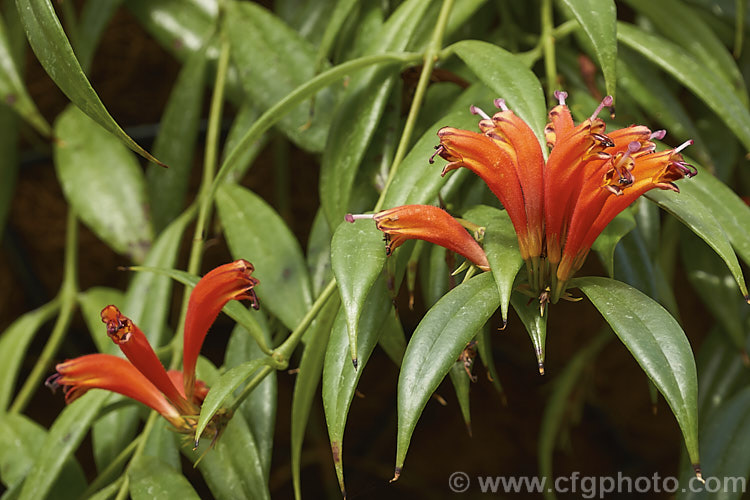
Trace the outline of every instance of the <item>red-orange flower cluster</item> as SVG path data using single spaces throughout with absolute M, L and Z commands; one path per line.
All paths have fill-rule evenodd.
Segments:
M 545 130 L 547 144 L 551 151 L 546 163 L 538 139 L 529 126 L 509 109 L 501 98 L 494 102 L 500 110 L 491 117 L 472 105 L 471 112 L 482 117 L 479 126 L 481 133 L 447 127 L 438 130 L 439 143 L 435 154 L 448 161 L 441 174 L 464 166 L 480 176 L 506 209 L 517 234 L 520 252 L 528 271 L 530 289 L 544 301 L 556 302 L 565 291 L 568 281 L 582 265 L 594 241 L 611 220 L 642 194 L 653 188 L 678 190 L 674 181 L 695 175 L 696 169 L 685 162 L 680 153 L 692 140 L 677 148 L 656 153 L 654 141 L 664 138 L 665 131 L 653 132 L 644 126 L 635 125 L 605 133 L 606 125 L 597 115 L 603 108 L 612 104 L 612 97 L 605 98 L 590 118 L 576 126 L 565 103 L 565 92 L 555 92 L 559 104 L 549 112 L 549 122 Z M 389 252 L 407 238 L 418 238 L 442 245 L 466 257 L 482 269 L 486 269 L 486 258 L 474 239 L 456 223 L 449 223 L 450 215 L 435 217 L 436 207 L 412 205 L 393 208 L 373 215 L 379 229 L 394 238 L 389 243 Z M 352 221 L 360 216 L 350 216 L 346 219 Z
M 259 308 L 254 288 L 259 282 L 252 276 L 253 266 L 243 259 L 214 268 L 199 281 L 191 293 L 185 321 L 183 371 L 165 369 L 142 331 L 113 304 L 102 309 L 101 317 L 107 328 L 107 334 L 121 350 L 128 360 L 110 354 L 89 354 L 56 365 L 57 372 L 47 380 L 47 385 L 53 388 L 64 386 L 66 402 L 70 403 L 91 389 L 96 388 L 112 391 L 134 399 L 156 410 L 180 432 L 192 433 L 208 389 L 202 381 L 196 381 L 195 372 L 197 358 L 208 330 L 225 304 L 231 300 L 250 299 L 254 308 Z M 220 412 L 214 422 L 207 429 L 207 436 L 215 435 L 221 429 L 229 415 Z

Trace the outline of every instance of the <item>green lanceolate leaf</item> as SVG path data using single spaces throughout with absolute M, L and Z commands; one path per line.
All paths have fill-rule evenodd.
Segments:
M 309 274 L 298 242 L 278 213 L 259 197 L 245 188 L 228 184 L 221 187 L 217 194 L 217 203 L 218 211 L 232 254 L 235 258 L 243 258 L 253 263 L 256 269 L 254 274 L 262 283 L 255 289 L 266 311 L 270 311 L 280 319 L 289 330 L 294 330 L 312 304 L 312 294 Z
M 453 363 L 448 373 L 454 388 L 459 407 L 469 436 L 471 437 L 472 433 L 470 407 L 470 388 L 471 380 L 465 368 L 464 362 L 459 360 Z
M 616 9 L 614 0 L 559 0 L 570 9 L 588 38 L 591 42 L 599 62 L 605 81 L 608 94 L 615 98 L 616 78 L 617 42 L 616 35 Z
M 42 135 L 47 136 L 51 135 L 51 127 L 41 115 L 27 92 L 13 56 L 13 50 L 7 36 L 4 21 L 0 15 L 0 101 L 10 106 Z
M 507 323 L 508 308 L 515 278 L 523 264 L 518 246 L 518 242 L 514 228 L 506 211 L 486 206 L 479 206 L 463 214 L 466 219 L 485 227 L 483 245 L 494 278 L 497 285 L 501 301 L 500 309 L 504 323 Z
M 50 319 L 59 310 L 59 302 L 54 301 L 32 311 L 26 313 L 15 320 L 0 336 L 0 413 L 5 412 L 11 400 L 12 394 L 15 388 L 15 383 L 27 349 L 33 337 L 43 324 Z
M 145 158 L 156 163 L 161 163 L 137 144 L 126 134 L 110 115 L 87 79 L 62 28 L 51 3 L 47 0 L 17 0 L 16 4 L 29 42 L 37 58 L 51 78 L 69 99 L 87 115 L 109 132 L 120 139 L 131 149 Z
M 698 383 L 698 399 L 699 417 L 702 422 L 712 422 L 712 413 L 723 405 L 739 390 L 746 385 L 746 379 L 748 368 L 723 329 L 716 327 L 703 342 L 696 356 L 696 363 L 699 376 Z
M 477 337 L 477 351 L 483 365 L 488 372 L 487 377 L 498 392 L 501 398 L 503 405 L 507 404 L 504 390 L 500 381 L 496 365 L 494 361 L 494 355 L 492 347 L 492 342 L 493 330 L 485 326 Z
M 617 29 L 618 40 L 639 53 L 673 76 L 678 81 L 684 85 L 716 112 L 746 147 L 750 149 L 750 113 L 729 84 L 723 79 L 708 71 L 681 47 L 668 40 L 640 29 L 630 24 L 619 22 Z
M 336 228 L 348 209 L 353 184 L 362 159 L 375 133 L 395 82 L 397 67 L 391 65 L 369 69 L 352 79 L 337 106 L 322 160 L 320 183 L 321 202 L 330 226 Z M 390 50 L 401 51 L 406 47 L 424 12 L 431 2 L 422 0 L 410 0 L 400 5 L 383 26 L 378 36 L 370 45 L 369 53 L 377 53 Z
M 280 19 L 259 5 L 249 2 L 227 4 L 225 20 L 226 33 L 232 45 L 232 58 L 239 72 L 239 76 L 245 91 L 253 101 L 263 108 L 269 108 L 285 97 L 293 90 L 309 80 L 315 73 L 316 52 L 314 47 Z M 290 113 L 281 118 L 279 129 L 302 148 L 314 152 L 321 152 L 325 143 L 335 102 L 335 93 L 329 88 L 316 94 L 314 108 L 311 113 L 310 103 L 301 103 Z
M 307 339 L 302 356 L 296 378 L 292 400 L 290 442 L 291 440 L 291 457 L 292 477 L 296 500 L 301 499 L 301 482 L 300 471 L 302 446 L 313 400 L 320 380 L 326 349 L 331 331 L 331 327 L 340 304 L 337 296 L 328 301 L 306 332 Z
M 43 445 L 39 448 L 36 460 L 25 481 L 19 497 L 22 500 L 35 500 L 47 496 L 57 477 L 61 472 L 67 459 L 72 456 L 85 436 L 104 402 L 110 396 L 109 392 L 96 390 L 88 393 L 65 408 L 56 419 L 49 431 Z
M 186 198 L 203 104 L 207 59 L 204 51 L 197 51 L 190 56 L 182 67 L 171 93 L 160 122 L 160 128 L 153 147 L 154 154 L 170 165 L 168 169 L 148 169 L 147 174 L 149 199 L 155 231 L 159 232 L 183 210 Z
M 153 238 L 153 234 L 146 208 L 145 182 L 142 170 L 135 157 L 119 142 L 77 108 L 70 106 L 58 118 L 55 124 L 55 135 L 59 138 L 54 149 L 56 170 L 66 198 L 84 223 L 108 245 L 117 252 L 129 255 L 135 262 L 142 262 Z
M 206 427 L 217 412 L 223 407 L 227 407 L 234 394 L 235 390 L 247 381 L 265 365 L 269 362 L 264 358 L 257 358 L 246 362 L 232 368 L 220 376 L 218 380 L 212 384 L 210 389 L 201 407 L 201 410 L 195 433 L 195 441 L 198 441 Z
M 345 497 L 343 470 L 343 437 L 350 406 L 354 397 L 358 381 L 382 331 L 390 326 L 390 322 L 384 320 L 389 316 L 393 316 L 390 296 L 387 292 L 385 279 L 382 274 L 370 291 L 360 318 L 359 332 L 360 336 L 356 354 L 359 364 L 356 370 L 349 361 L 351 349 L 348 331 L 348 314 L 344 307 L 341 308 L 333 325 L 325 357 L 322 382 L 322 397 L 335 468 L 341 490 Z
M 314 297 L 318 297 L 327 284 L 333 277 L 331 266 L 331 246 L 332 234 L 324 215 L 323 210 L 319 208 L 314 218 L 307 245 L 307 265 L 311 278 L 313 293 Z
M 634 229 L 636 225 L 634 217 L 631 210 L 625 210 L 616 216 L 605 228 L 600 235 L 595 241 L 592 247 L 600 256 L 610 277 L 614 277 L 614 257 L 615 249 L 620 240 L 627 234 Z
M 485 42 L 473 40 L 464 40 L 456 43 L 450 47 L 469 67 L 484 84 L 497 93 L 498 97 L 505 99 L 509 108 L 526 122 L 534 132 L 545 154 L 547 150 L 544 129 L 546 122 L 546 103 L 540 82 L 531 70 L 515 55 L 495 45 Z
M 692 193 L 689 188 L 678 193 L 672 191 L 654 190 L 647 193 L 646 197 L 673 215 L 696 234 L 702 238 L 724 261 L 731 272 L 743 295 L 747 298 L 748 292 L 740 265 L 729 239 L 722 226 L 712 214 L 713 206 L 709 205 L 703 205 Z
M 195 491 L 185 476 L 160 460 L 153 457 L 143 456 L 129 469 L 130 493 L 134 500 L 161 499 L 166 500 L 176 498 L 191 500 L 199 500 L 199 496 Z
M 342 301 L 342 310 L 345 314 L 348 334 L 351 361 L 357 366 L 357 344 L 359 319 L 366 302 L 369 293 L 376 279 L 381 275 L 386 258 L 383 242 L 383 233 L 376 228 L 374 221 L 369 220 L 363 220 L 350 223 L 341 223 L 335 231 L 331 245 L 331 263 Z
M 576 278 L 570 285 L 580 288 L 596 307 L 665 398 L 677 420 L 682 432 L 690 459 L 694 466 L 699 466 L 697 403 L 697 378 L 693 354 L 689 343 L 682 329 L 673 317 L 661 306 L 644 294 L 625 284 L 611 279 L 598 277 Z
M 417 422 L 428 400 L 451 368 L 466 345 L 500 305 L 500 300 L 495 283 L 490 273 L 483 273 L 458 286 L 448 293 L 427 312 L 412 336 L 403 359 L 398 385 L 398 412 L 397 453 L 395 475 L 396 479 L 400 475 L 411 438 Z
M 546 351 L 545 351 L 548 310 L 550 308 L 545 308 L 543 316 L 541 312 L 539 303 L 535 298 L 530 301 L 529 297 L 518 292 L 514 292 L 511 296 L 511 304 L 521 320 L 532 342 L 540 374 L 544 375 L 545 371 L 544 366 Z

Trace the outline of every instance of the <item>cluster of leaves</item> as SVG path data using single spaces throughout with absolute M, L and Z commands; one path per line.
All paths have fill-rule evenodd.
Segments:
M 96 315 L 105 304 L 118 303 L 173 363 L 180 362 L 167 320 L 174 279 L 191 286 L 201 268 L 203 237 L 214 212 L 232 256 L 254 263 L 263 313 L 249 315 L 235 304 L 226 311 L 238 321 L 219 369 L 203 359 L 198 375 L 212 387 L 201 413 L 202 426 L 231 398 L 247 397 L 216 446 L 197 466 L 216 498 L 267 498 L 277 399 L 275 370 L 286 368 L 293 353 L 302 352 L 292 402 L 292 473 L 298 498 L 300 461 L 304 431 L 319 382 L 336 471 L 343 491 L 343 435 L 356 386 L 377 344 L 399 365 L 396 472 L 400 473 L 413 432 L 426 403 L 446 375 L 451 376 L 464 416 L 469 416 L 469 380 L 458 357 L 473 338 L 483 363 L 495 374 L 487 322 L 499 308 L 504 319 L 512 305 L 529 334 L 539 363 L 543 363 L 547 317 L 512 288 L 521 265 L 512 225 L 478 179 L 461 170 L 444 179 L 427 165 L 440 126 L 476 129 L 468 105 L 489 103 L 498 95 L 542 137 L 549 94 L 563 83 L 574 115 L 587 116 L 601 90 L 616 97 L 618 120 L 664 127 L 677 142 L 692 137 L 700 176 L 680 184 L 681 193 L 653 192 L 615 220 L 594 246 L 611 277 L 579 277 L 574 284 L 595 306 L 669 404 L 686 441 L 686 464 L 701 465 L 710 476 L 748 476 L 750 459 L 743 451 L 750 437 L 750 393 L 744 387 L 748 317 L 743 298 L 747 293 L 739 261 L 750 262 L 750 210 L 726 182 L 749 179 L 735 168 L 750 145 L 750 115 L 744 73 L 750 66 L 744 43 L 745 14 L 742 1 L 569 0 L 529 2 L 463 0 L 383 2 L 350 0 L 278 1 L 273 12 L 254 3 L 233 1 L 87 0 L 78 13 L 67 1 L 60 6 L 64 29 L 50 0 L 6 0 L 0 21 L 0 108 L 2 169 L 0 221 L 5 222 L 17 166 L 19 117 L 44 137 L 53 138 L 56 173 L 70 208 L 63 283 L 55 300 L 20 317 L 0 336 L 0 477 L 10 498 L 95 496 L 197 496 L 180 469 L 180 451 L 193 461 L 198 455 L 176 442 L 151 415 L 141 428 L 142 410 L 96 390 L 65 409 L 47 430 L 22 414 L 64 340 L 74 311 L 79 307 L 101 352 L 112 351 Z M 112 118 L 86 77 L 100 37 L 118 8 L 126 8 L 182 65 L 150 154 L 135 143 Z M 370 224 L 342 224 L 345 213 L 437 201 L 486 229 L 483 244 L 493 269 L 450 289 L 444 250 L 411 242 L 386 261 L 380 233 Z M 272 132 L 320 158 L 320 201 L 305 252 L 276 209 L 239 183 Z M 81 221 L 109 246 L 146 270 L 135 274 L 126 291 L 103 287 L 77 289 L 77 221 Z M 540 473 L 552 476 L 551 455 L 562 411 L 583 368 L 612 337 L 609 329 L 569 361 L 545 413 L 539 447 Z M 671 282 L 680 257 L 687 276 L 717 321 L 699 355 L 697 371 L 690 344 L 677 320 L 677 304 Z M 72 103 L 49 125 L 36 109 L 20 77 L 26 39 L 41 65 Z M 404 280 L 413 294 L 417 267 L 427 312 L 408 340 L 394 311 L 392 295 Z M 205 91 L 211 94 L 202 181 L 194 202 L 185 204 Z M 29 344 L 43 325 L 56 318 L 45 348 L 18 392 L 16 381 Z M 98 475 L 89 484 L 73 454 L 90 431 Z M 180 244 L 191 223 L 196 224 L 186 271 L 174 270 Z M 226 141 L 220 145 L 219 132 L 225 100 L 237 110 Z M 601 76 L 581 70 L 580 57 L 599 66 Z M 407 67 L 420 76 L 416 82 L 401 78 Z M 148 164 L 145 175 L 136 155 L 169 168 Z M 694 472 L 685 464 L 685 481 Z

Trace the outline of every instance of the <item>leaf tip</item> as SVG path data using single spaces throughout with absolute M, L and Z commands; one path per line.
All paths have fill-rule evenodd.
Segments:
M 503 321 L 502 326 L 497 329 L 500 331 L 502 331 L 506 329 L 508 322 L 507 318 L 505 317 L 503 317 Z
M 392 483 L 398 480 L 400 476 L 402 471 L 402 467 L 401 466 L 397 466 L 394 471 L 394 475 L 392 479 L 388 482 L 391 483 Z
M 545 374 L 545 370 L 544 363 L 541 361 L 539 361 L 538 364 L 539 374 L 543 376 Z
M 705 484 L 705 480 L 702 475 L 701 468 L 699 463 L 694 463 L 696 464 L 692 464 L 693 469 L 695 474 L 695 476 L 701 483 Z
M 357 371 L 358 367 L 358 359 L 355 357 L 352 358 L 352 363 L 355 371 Z

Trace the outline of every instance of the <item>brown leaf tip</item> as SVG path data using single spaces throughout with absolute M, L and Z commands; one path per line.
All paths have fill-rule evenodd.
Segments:
M 403 467 L 396 467 L 395 469 L 393 478 L 388 482 L 391 483 L 392 483 L 398 480 L 401 474 L 402 468 Z

